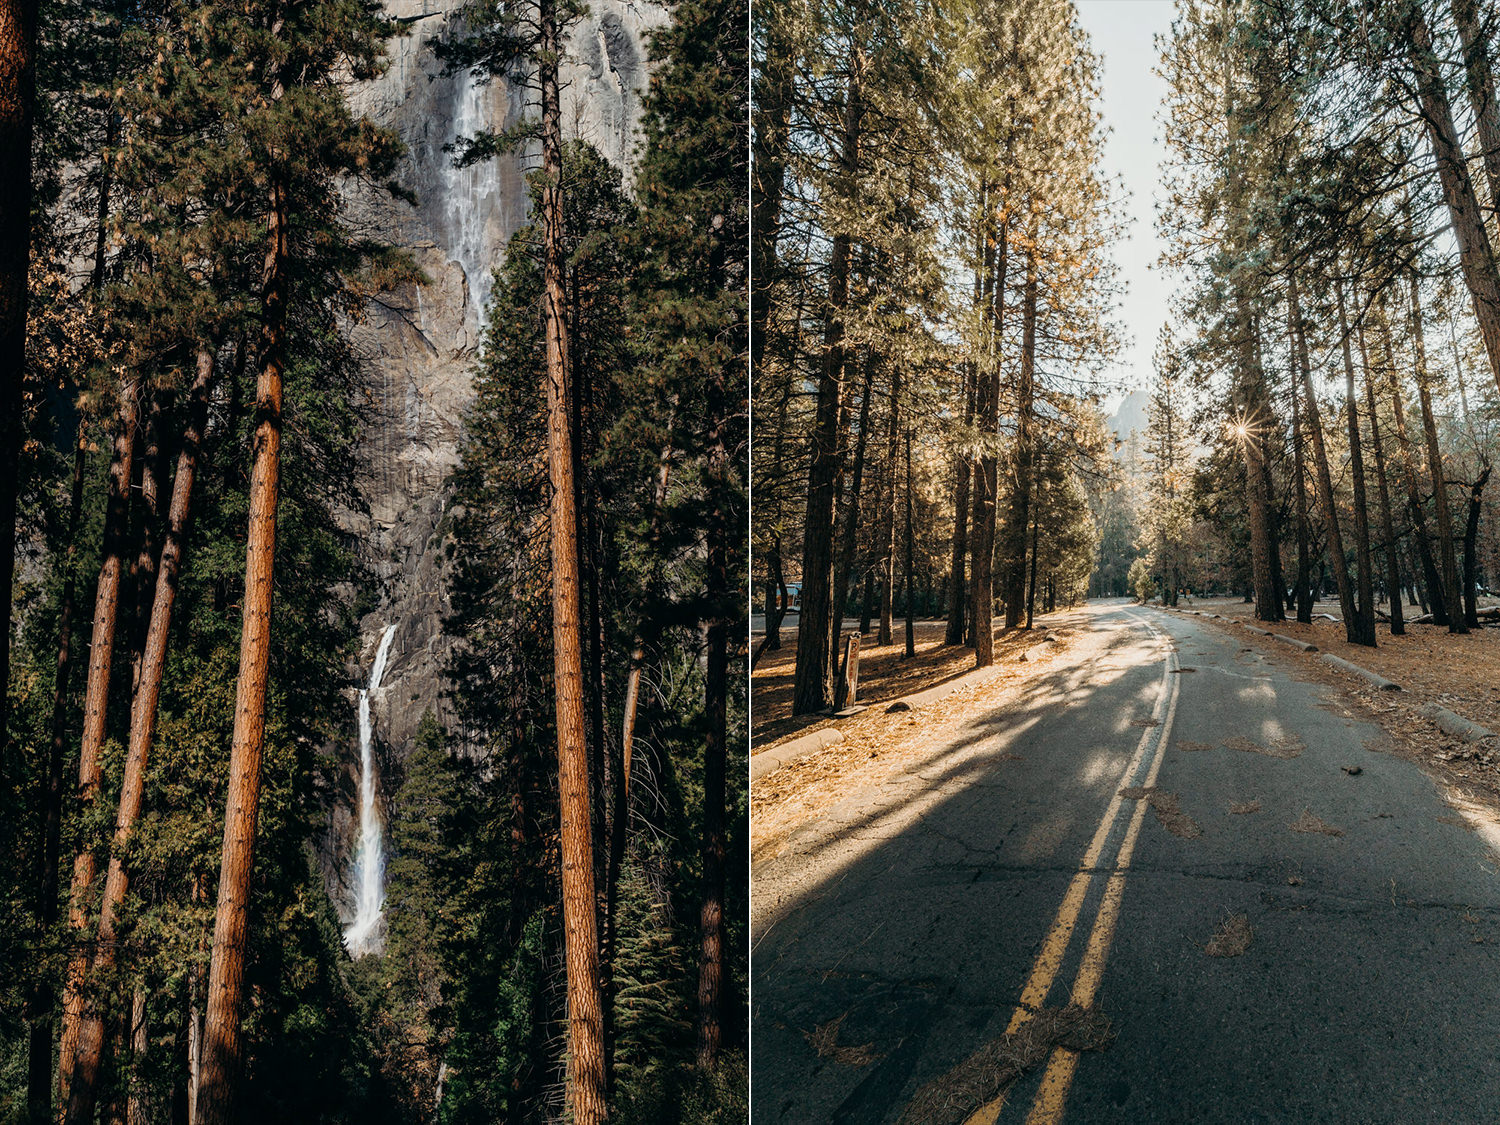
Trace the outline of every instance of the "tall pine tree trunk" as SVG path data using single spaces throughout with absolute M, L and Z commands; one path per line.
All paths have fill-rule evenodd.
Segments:
M 1461 147 L 1447 91 L 1420 3 L 1407 6 L 1411 22 L 1409 52 L 1429 141 L 1436 160 L 1438 176 L 1460 252 L 1460 264 L 1496 384 L 1500 388 L 1500 266 L 1496 262 L 1468 166 Z M 1450 619 L 1461 620 L 1456 611 Z
M 905 657 L 910 658 L 915 656 L 914 616 L 915 612 L 913 508 L 913 483 L 911 459 L 912 434 L 908 428 L 905 439 L 905 576 L 904 581 L 906 600 L 905 633 Z
M 1429 376 L 1427 367 L 1419 286 L 1414 272 L 1410 279 L 1410 290 L 1413 343 L 1415 355 L 1415 375 L 1434 496 L 1434 508 L 1437 526 L 1438 551 L 1451 633 L 1468 633 L 1468 626 L 1459 607 L 1460 584 L 1451 507 L 1447 491 L 1446 477 L 1431 399 Z
M 206 429 L 209 391 L 214 369 L 214 351 L 205 343 L 198 350 L 187 423 L 173 483 L 165 536 L 155 580 L 152 603 L 134 691 L 127 748 L 110 860 L 97 926 L 96 952 L 91 971 L 95 978 L 107 975 L 115 959 L 117 917 L 128 889 L 129 873 L 122 862 L 143 805 L 147 765 L 154 737 L 174 605 L 199 454 Z M 83 1020 L 66 1119 L 72 1125 L 86 1125 L 92 1118 L 104 1043 L 103 1013 L 91 1010 Z
M 1448 597 L 1443 587 L 1443 581 L 1433 557 L 1430 536 L 1418 485 L 1418 473 L 1411 440 L 1406 429 L 1404 407 L 1395 369 L 1395 351 L 1388 324 L 1382 307 L 1377 303 L 1374 313 L 1375 326 L 1387 359 L 1385 370 L 1387 389 L 1392 405 L 1398 448 L 1400 452 L 1407 497 L 1408 515 L 1412 525 L 1422 575 L 1435 624 L 1449 625 Z
M 76 440 L 59 611 L 58 637 L 47 770 L 43 800 L 43 846 L 36 909 L 38 928 L 44 935 L 57 921 L 61 841 L 61 828 L 68 686 L 73 660 L 73 620 L 76 597 L 76 556 L 87 448 L 86 422 L 80 415 Z M 33 1124 L 51 1120 L 53 1018 L 57 991 L 49 973 L 37 973 L 28 1003 L 30 1022 L 28 1037 L 28 1114 Z
M 1282 596 L 1277 586 L 1272 558 L 1275 547 L 1270 514 L 1272 500 L 1267 486 L 1265 445 L 1260 430 L 1269 422 L 1265 404 L 1264 376 L 1256 357 L 1255 320 L 1250 314 L 1247 299 L 1241 294 L 1236 301 L 1236 319 L 1240 338 L 1238 344 L 1245 432 L 1239 437 L 1246 473 L 1248 520 L 1250 527 L 1252 573 L 1256 619 L 1264 621 L 1283 621 L 1284 616 Z
M 794 681 L 793 714 L 804 714 L 826 710 L 833 700 L 833 621 L 840 608 L 833 605 L 832 579 L 835 502 L 840 461 L 844 354 L 844 315 L 848 300 L 850 236 L 842 231 L 833 237 L 829 271 L 828 314 L 814 428 L 803 543 L 801 604 Z M 853 198 L 858 172 L 862 108 L 859 59 L 852 59 L 844 115 L 841 167 L 846 197 Z
M 543 321 L 546 344 L 548 441 L 554 676 L 562 870 L 563 919 L 567 985 L 569 1106 L 578 1125 L 595 1125 L 606 1117 L 602 1004 L 594 879 L 594 864 L 583 690 L 581 594 L 578 570 L 578 514 L 574 504 L 572 427 L 569 406 L 569 377 L 562 186 L 562 130 L 558 73 L 560 39 L 554 0 L 539 0 L 537 11 L 541 39 L 538 67 L 541 91 L 543 182 L 541 205 L 543 229 Z
M 97 798 L 100 781 L 100 753 L 104 744 L 114 642 L 117 629 L 124 556 L 128 546 L 128 521 L 139 385 L 130 377 L 121 386 L 119 412 L 113 440 L 103 534 L 103 552 L 96 590 L 80 749 L 78 797 L 83 810 L 90 809 Z M 71 950 L 64 984 L 62 1029 L 59 1068 L 60 1104 L 67 1105 L 86 1000 L 82 989 L 90 952 L 82 942 Z M 84 840 L 74 860 L 68 923 L 80 940 L 88 924 L 90 891 L 96 875 L 96 860 L 89 841 Z
M 1366 403 L 1370 421 L 1371 443 L 1376 469 L 1377 492 L 1390 601 L 1390 624 L 1392 636 L 1405 634 L 1401 597 L 1402 585 L 1398 551 L 1390 500 L 1385 458 L 1380 432 L 1375 384 L 1363 328 L 1358 333 L 1361 364 L 1363 368 Z
M 1032 500 L 1034 449 L 1034 396 L 1037 296 L 1036 251 L 1034 247 L 1028 252 L 1022 314 L 1022 343 L 1017 391 L 1017 424 L 1015 469 L 1002 553 L 1005 567 L 1004 581 L 1005 625 L 1007 629 L 1015 628 L 1028 618 L 1026 611 L 1027 577 L 1026 567 L 1028 535 Z
M 971 465 L 969 457 L 960 455 L 955 460 L 954 512 L 954 529 L 950 557 L 949 584 L 947 600 L 947 620 L 944 645 L 961 645 L 964 639 L 966 592 L 966 560 L 968 545 L 968 526 Z M 964 424 L 965 430 L 972 425 L 974 410 L 974 370 L 972 365 L 965 365 L 964 394 L 965 401 Z
M 268 216 L 268 246 L 262 275 L 260 367 L 257 380 L 240 655 L 218 892 L 203 1039 L 197 1125 L 230 1125 L 234 1118 L 240 1066 L 249 903 L 258 820 L 271 642 L 271 623 L 282 424 L 283 376 L 286 361 L 287 305 L 290 280 L 289 198 L 279 170 L 272 172 Z M 282 95 L 279 80 L 273 88 L 273 99 Z
M 993 445 L 998 439 L 1000 383 L 1000 357 L 1003 339 L 1005 289 L 1008 264 L 1008 221 L 1003 217 L 994 238 L 986 238 L 986 252 L 983 256 L 984 279 L 981 303 L 984 360 L 979 366 L 979 391 L 976 412 L 982 445 L 972 475 L 973 511 L 971 537 L 971 615 L 976 668 L 993 665 L 994 565 L 997 512 L 998 459 Z M 982 225 L 986 233 L 992 230 L 987 214 Z
M 898 437 L 901 411 L 902 381 L 902 369 L 898 364 L 893 370 L 892 392 L 886 432 L 886 449 L 884 469 L 885 488 L 882 499 L 882 507 L 877 529 L 878 548 L 881 553 L 881 598 L 877 645 L 888 646 L 893 643 L 893 613 L 896 570 L 895 565 L 895 512 L 897 489 L 897 477 Z
M 1310 624 L 1314 598 L 1311 586 L 1309 533 L 1306 488 L 1306 474 L 1301 419 L 1300 396 L 1296 366 L 1294 335 L 1291 377 L 1289 383 L 1292 407 L 1292 440 L 1294 459 L 1294 484 L 1297 542 L 1297 568 L 1295 598 L 1296 621 Z
M 1488 182 L 1490 208 L 1500 222 L 1500 114 L 1489 37 L 1485 34 L 1476 0 L 1452 0 L 1451 7 L 1464 50 L 1466 85 L 1470 106 L 1475 119 L 1485 175 Z
M 877 361 L 875 353 L 871 352 L 867 359 L 858 426 L 852 463 L 850 486 L 842 517 L 843 522 L 836 560 L 833 594 L 834 633 L 836 637 L 841 630 L 843 611 L 848 599 L 848 590 L 858 544 L 862 491 L 874 377 Z
M 1291 303 L 1295 342 L 1303 388 L 1308 429 L 1314 452 L 1316 490 L 1327 530 L 1330 561 L 1333 567 L 1347 639 L 1355 643 L 1355 607 L 1332 485 L 1332 480 L 1318 405 L 1313 386 L 1306 342 L 1305 327 L 1301 315 L 1296 278 L 1294 274 L 1289 278 L 1289 298 Z
M 1371 647 L 1376 646 L 1375 619 L 1373 597 L 1373 570 L 1370 546 L 1365 477 L 1350 340 L 1350 329 L 1347 319 L 1342 281 L 1336 281 L 1335 286 L 1341 338 L 1341 349 L 1346 379 L 1345 394 L 1346 415 L 1350 450 L 1358 595 L 1356 626 L 1351 642 Z

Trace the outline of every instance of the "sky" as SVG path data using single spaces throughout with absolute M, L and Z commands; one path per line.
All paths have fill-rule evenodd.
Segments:
M 1107 174 L 1123 176 L 1129 225 L 1126 240 L 1114 247 L 1114 257 L 1127 288 L 1118 315 L 1127 342 L 1113 367 L 1104 374 L 1108 382 L 1144 390 L 1151 380 L 1151 358 L 1158 330 L 1168 317 L 1169 284 L 1154 267 L 1162 247 L 1154 230 L 1154 201 L 1159 189 L 1159 162 L 1165 154 L 1157 118 L 1166 83 L 1152 71 L 1158 60 L 1152 36 L 1168 32 L 1173 11 L 1172 0 L 1075 0 L 1081 23 L 1103 61 L 1101 112 L 1110 132 L 1105 146 L 1104 167 Z M 1123 395 L 1111 393 L 1105 401 L 1106 415 L 1114 410 Z

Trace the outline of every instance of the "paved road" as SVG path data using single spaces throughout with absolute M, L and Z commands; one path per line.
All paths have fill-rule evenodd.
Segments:
M 1470 829 L 1415 766 L 1372 745 L 1381 732 L 1349 715 L 1335 690 L 1299 679 L 1294 658 L 1250 652 L 1233 632 L 1188 618 L 1116 605 L 1090 605 L 1069 622 L 1082 634 L 1066 660 L 1029 684 L 1022 705 L 976 714 L 911 772 L 861 789 L 753 870 L 753 1119 L 757 1122 L 897 1122 L 921 1089 L 1027 1018 L 1029 1009 L 1092 1000 L 1110 1019 L 1118 1037 L 1101 1051 L 1057 1051 L 1010 1089 L 999 1122 L 1493 1122 L 1500 1117 L 1500 876 L 1483 835 Z M 1156 785 L 1202 830 L 1198 837 L 1173 835 L 1142 801 L 1118 798 L 1121 785 Z M 1210 958 L 1203 947 L 1233 914 L 1248 916 L 1252 942 L 1241 956 Z M 1290 830 L 1307 813 L 1340 835 Z M 1259 800 L 1259 812 L 1228 811 Z

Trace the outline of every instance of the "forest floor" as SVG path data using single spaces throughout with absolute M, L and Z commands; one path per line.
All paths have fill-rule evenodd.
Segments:
M 1033 629 L 1008 631 L 996 625 L 993 666 L 975 671 L 973 647 L 943 645 L 945 621 L 927 620 L 916 623 L 916 657 L 904 656 L 904 628 L 898 622 L 895 645 L 862 648 L 858 701 L 868 709 L 848 718 L 790 715 L 796 632 L 783 630 L 781 650 L 766 653 L 751 677 L 752 753 L 832 725 L 844 735 L 844 741 L 792 761 L 753 783 L 752 853 L 761 858 L 798 825 L 841 800 L 856 777 L 861 786 L 901 772 L 927 754 L 932 738 L 966 723 L 975 712 L 1019 701 L 1030 679 L 1047 673 L 1068 651 L 1078 629 L 1065 611 L 1037 616 Z M 887 706 L 895 699 L 951 682 L 955 690 L 945 698 L 910 711 L 888 713 Z M 1039 660 L 1023 661 L 1021 655 L 1051 633 L 1055 640 Z
M 905 656 L 904 621 L 898 620 L 893 627 L 894 644 L 881 646 L 873 644 L 874 632 L 866 636 L 861 650 L 857 703 L 872 707 L 955 680 L 974 671 L 974 649 L 970 646 L 945 646 L 946 620 L 930 618 L 914 622 L 915 657 Z M 791 628 L 782 627 L 780 649 L 766 652 L 752 674 L 752 744 L 757 752 L 794 736 L 800 736 L 829 725 L 842 725 L 848 721 L 826 716 L 793 716 L 791 712 L 797 634 L 794 617 Z M 1032 630 L 1007 631 L 997 626 L 995 634 L 995 659 L 997 666 L 1015 662 L 1028 646 L 1036 644 L 1047 631 L 1045 614 Z M 845 634 L 857 628 L 857 622 L 846 618 L 843 630 Z

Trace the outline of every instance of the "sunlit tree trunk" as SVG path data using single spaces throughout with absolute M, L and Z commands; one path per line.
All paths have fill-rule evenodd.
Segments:
M 1022 314 L 1022 342 L 1017 390 L 1017 419 L 1015 469 L 1002 553 L 1005 568 L 1004 579 L 1005 625 L 1008 630 L 1027 621 L 1027 541 L 1031 518 L 1034 451 L 1034 388 L 1038 283 L 1035 245 L 1027 254 Z
M 1490 207 L 1496 221 L 1500 223 L 1500 115 L 1489 36 L 1482 24 L 1477 0 L 1452 0 L 1451 8 L 1464 50 L 1466 85 L 1470 106 L 1475 119 L 1485 175 L 1488 182 Z M 1489 32 L 1493 36 L 1493 23 Z
M 851 240 L 846 232 L 833 237 L 829 269 L 828 313 L 814 427 L 803 544 L 801 604 L 793 694 L 793 714 L 802 714 L 826 710 L 833 700 L 833 621 L 840 608 L 833 605 L 832 579 L 835 506 L 840 459 L 844 353 L 844 315 L 847 304 Z M 845 101 L 841 162 L 846 191 L 853 193 L 858 170 L 862 107 L 859 60 L 852 59 Z
M 108 973 L 115 960 L 117 916 L 128 890 L 129 874 L 123 860 L 143 804 L 147 765 L 154 738 L 172 618 L 198 460 L 206 428 L 209 389 L 214 372 L 213 348 L 205 344 L 198 350 L 187 425 L 177 463 L 163 545 L 156 575 L 153 597 L 132 706 L 127 749 L 107 877 L 99 911 L 92 972 L 96 979 Z M 86 1125 L 92 1118 L 104 1043 L 104 1020 L 101 1012 L 91 1009 L 83 1019 L 66 1120 L 73 1125 Z
M 1249 311 L 1247 299 L 1241 294 L 1236 301 L 1236 330 L 1239 336 L 1238 344 L 1244 431 L 1238 437 L 1246 472 L 1248 518 L 1250 533 L 1252 573 L 1256 619 L 1264 621 L 1284 621 L 1283 600 L 1276 584 L 1272 556 L 1274 546 L 1270 514 L 1271 501 L 1265 471 L 1265 445 L 1262 431 L 1269 425 L 1263 374 L 1257 362 L 1255 340 L 1255 322 Z
M 886 646 L 893 644 L 893 620 L 895 577 L 895 512 L 897 489 L 898 434 L 901 418 L 903 385 L 901 366 L 893 367 L 891 397 L 886 432 L 886 450 L 883 476 L 885 481 L 880 518 L 877 529 L 878 548 L 881 554 L 881 595 L 877 645 Z
M 569 411 L 569 345 L 567 325 L 562 187 L 562 131 L 558 71 L 560 40 L 553 0 L 538 0 L 537 13 L 541 38 L 538 67 L 541 92 L 543 179 L 541 206 L 543 229 L 543 324 L 546 342 L 547 398 L 554 676 L 562 870 L 563 921 L 567 976 L 569 1106 L 578 1125 L 594 1125 L 606 1117 L 602 1000 L 594 880 L 594 864 L 583 690 L 581 600 L 578 560 L 578 522 L 572 476 L 574 435 Z
M 950 557 L 949 585 L 947 601 L 947 621 L 944 641 L 945 645 L 961 645 L 964 639 L 966 596 L 966 572 L 971 464 L 967 455 L 955 458 L 954 515 L 954 529 Z M 971 364 L 964 368 L 964 426 L 966 430 L 973 424 L 974 408 L 974 370 Z
M 841 630 L 843 611 L 848 599 L 848 589 L 856 555 L 860 526 L 862 491 L 877 357 L 872 352 L 866 360 L 858 427 L 853 454 L 849 489 L 842 515 L 843 523 L 837 555 L 833 588 L 833 627 L 835 637 Z
M 268 246 L 263 272 L 261 350 L 256 396 L 240 656 L 216 913 L 208 983 L 200 1082 L 197 1099 L 198 1125 L 230 1125 L 234 1117 L 242 1050 L 242 1028 L 249 903 L 258 820 L 271 638 L 271 623 L 282 424 L 282 383 L 285 364 L 290 253 L 288 228 L 290 205 L 285 184 L 275 172 L 269 191 Z M 279 81 L 273 89 L 276 97 L 282 92 Z

